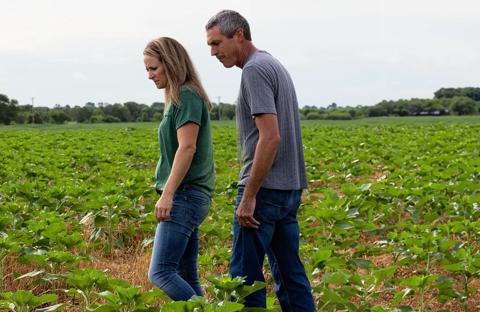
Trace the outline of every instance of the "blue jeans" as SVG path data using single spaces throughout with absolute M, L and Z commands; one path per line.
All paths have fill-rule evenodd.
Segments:
M 163 291 L 173 300 L 182 300 L 186 301 L 195 295 L 202 296 L 203 292 L 199 282 L 197 270 L 198 242 L 198 227 L 207 215 L 211 200 L 206 194 L 189 186 L 181 186 L 174 196 L 170 219 L 166 221 L 161 222 L 157 225 L 150 266 L 148 274 L 149 280 Z
M 261 224 L 258 229 L 243 228 L 239 224 L 236 217 L 236 211 L 243 194 L 244 187 L 239 185 L 234 218 L 234 237 L 232 255 L 230 266 L 230 273 L 231 277 L 246 276 L 246 284 L 251 284 L 255 281 L 265 281 L 262 270 L 265 256 L 267 254 L 273 278 L 275 282 L 275 291 L 283 311 L 296 311 L 307 312 L 315 310 L 310 284 L 299 256 L 299 227 L 297 219 L 297 213 L 301 198 L 301 190 L 290 191 L 274 190 L 261 188 L 257 194 L 254 216 Z M 245 307 L 266 307 L 266 290 L 264 289 L 250 295 L 246 298 Z

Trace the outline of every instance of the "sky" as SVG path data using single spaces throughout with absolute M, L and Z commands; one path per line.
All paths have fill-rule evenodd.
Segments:
M 164 99 L 163 90 L 156 89 L 152 81 L 148 80 L 143 61 L 143 48 L 152 39 L 163 36 L 173 37 L 183 44 L 189 53 L 212 102 L 234 103 L 237 97 L 242 69 L 236 68 L 225 69 L 210 53 L 204 27 L 209 18 L 222 9 L 232 9 L 238 11 L 249 21 L 254 45 L 259 49 L 267 51 L 282 62 L 293 78 L 300 106 L 312 106 L 325 107 L 334 102 L 340 106 L 373 105 L 383 100 L 418 98 L 432 98 L 435 91 L 443 87 L 479 87 L 480 59 L 480 1 L 476 0 L 254 0 L 157 1 L 89 0 L 78 1 L 64 0 L 0 0 L 0 92 L 24 104 L 53 107 L 57 105 L 83 106 L 86 102 L 121 103 L 132 101 L 149 105 Z

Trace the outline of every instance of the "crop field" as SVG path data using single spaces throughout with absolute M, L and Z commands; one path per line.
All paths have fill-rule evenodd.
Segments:
M 208 216 L 200 229 L 199 273 L 206 290 L 206 298 L 195 298 L 189 302 L 172 302 L 146 279 L 155 226 L 152 210 L 158 196 L 153 189 L 153 174 L 158 157 L 157 125 L 152 123 L 0 127 L 0 311 L 195 311 L 243 311 L 242 299 L 250 292 L 265 285 L 260 283 L 250 287 L 227 277 L 231 243 L 231 225 L 236 192 L 236 182 L 239 169 L 235 125 L 230 122 L 213 122 L 216 174 L 216 193 Z M 313 294 L 319 311 L 480 311 L 480 117 L 403 118 L 305 122 L 302 126 L 309 186 L 304 192 L 299 217 L 301 232 L 301 256 L 312 284 Z M 267 262 L 265 268 L 269 310 L 278 310 Z

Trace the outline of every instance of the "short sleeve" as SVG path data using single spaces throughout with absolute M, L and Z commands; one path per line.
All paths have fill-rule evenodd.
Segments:
M 198 124 L 200 127 L 202 122 L 203 101 L 198 95 L 189 90 L 185 90 L 180 92 L 180 98 L 181 104 L 175 108 L 174 116 L 174 123 L 177 130 L 187 123 L 192 122 Z
M 246 101 L 250 107 L 252 117 L 253 116 L 266 113 L 277 114 L 275 103 L 274 88 L 274 83 L 269 77 L 266 71 L 257 66 L 249 66 L 242 71 L 242 92 Z

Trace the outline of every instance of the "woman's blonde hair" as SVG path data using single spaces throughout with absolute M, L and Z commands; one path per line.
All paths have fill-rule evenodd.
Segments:
M 213 107 L 200 81 L 199 77 L 185 48 L 176 40 L 168 37 L 160 37 L 149 42 L 145 48 L 143 54 L 146 55 L 157 58 L 164 66 L 167 83 L 165 89 L 165 99 L 166 105 L 173 103 L 176 105 L 181 105 L 180 100 L 180 88 L 183 84 L 192 91 L 196 91 L 199 95 L 208 105 L 209 110 Z

